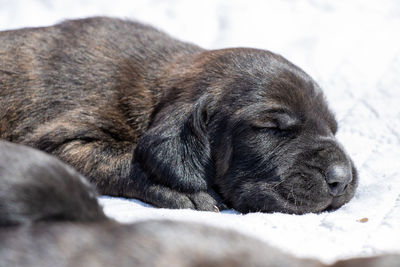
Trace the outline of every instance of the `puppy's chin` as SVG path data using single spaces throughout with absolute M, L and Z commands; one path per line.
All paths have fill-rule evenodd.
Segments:
M 275 191 L 271 191 L 263 192 L 259 192 L 255 194 L 249 193 L 249 195 L 242 195 L 238 201 L 231 202 L 233 208 L 243 213 L 254 212 L 262 212 L 271 213 L 278 212 L 292 214 L 318 213 L 326 210 L 332 206 L 332 202 L 333 198 L 327 195 L 323 198 L 321 197 L 317 203 L 313 200 L 305 199 L 297 199 L 294 202 L 293 199 L 288 199 L 284 197 Z M 337 206 L 340 207 L 341 205 Z
M 337 197 L 332 197 L 324 186 L 318 188 L 311 191 L 303 190 L 296 190 L 292 187 L 293 192 L 288 192 L 285 187 L 290 185 L 280 187 L 279 186 L 266 188 L 263 186 L 252 185 L 254 186 L 245 186 L 245 189 L 240 191 L 240 197 L 230 200 L 229 204 L 236 210 L 242 213 L 255 212 L 261 212 L 272 213 L 277 212 L 293 214 L 319 213 L 325 211 L 332 211 L 338 209 L 350 200 L 354 194 L 354 190 L 350 187 L 345 194 Z M 355 185 L 348 185 L 353 187 Z

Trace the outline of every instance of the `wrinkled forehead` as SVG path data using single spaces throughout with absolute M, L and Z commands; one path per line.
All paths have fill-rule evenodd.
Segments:
M 245 103 L 260 102 L 265 102 L 266 104 L 287 106 L 293 109 L 304 109 L 305 105 L 311 103 L 323 93 L 315 82 L 305 73 L 295 66 L 279 57 L 275 58 L 268 55 L 267 59 L 263 58 L 255 57 L 253 64 L 239 64 L 239 60 L 235 66 L 229 66 L 235 68 L 233 71 L 225 73 L 225 82 L 223 95 L 230 100 L 234 100 L 234 102 L 239 102 L 243 99 Z
M 297 68 L 277 68 L 276 71 L 266 83 L 262 89 L 266 95 L 265 100 L 268 106 L 273 106 L 280 107 L 295 116 L 304 123 L 307 123 L 316 129 L 321 127 L 321 131 L 329 130 L 335 133 L 337 129 L 337 123 L 332 112 L 329 108 L 322 91 L 315 81 L 305 73 Z
M 305 123 L 321 126 L 325 125 L 324 129 L 329 128 L 332 132 L 336 132 L 337 124 L 333 114 L 329 109 L 321 89 L 313 79 L 303 71 L 291 63 L 279 56 L 267 54 L 267 59 L 256 57 L 252 57 L 256 62 L 253 64 L 236 64 L 235 74 L 229 77 L 229 83 L 225 84 L 225 89 L 221 96 L 224 99 L 225 105 L 234 105 L 236 109 L 245 109 L 256 105 L 261 111 L 263 108 L 269 110 L 274 109 L 280 111 L 289 113 Z
M 246 93 L 254 95 L 255 93 L 261 96 L 268 96 L 276 98 L 278 100 L 284 100 L 291 97 L 302 98 L 309 98 L 321 92 L 320 88 L 316 84 L 311 77 L 299 68 L 281 56 L 268 51 L 253 49 L 238 48 L 234 49 L 218 50 L 202 58 L 202 62 L 201 67 L 207 77 L 212 79 L 213 76 L 223 79 L 228 93 L 246 95 Z

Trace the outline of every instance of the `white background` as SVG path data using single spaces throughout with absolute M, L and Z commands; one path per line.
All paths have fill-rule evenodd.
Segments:
M 354 160 L 359 170 L 360 182 L 358 192 L 352 201 L 337 211 L 330 213 L 310 214 L 299 216 L 283 214 L 263 214 L 257 213 L 242 215 L 228 210 L 220 214 L 185 210 L 169 210 L 153 208 L 138 201 L 103 197 L 101 201 L 107 214 L 123 222 L 129 222 L 150 218 L 167 218 L 200 222 L 236 229 L 300 256 L 315 257 L 328 262 L 340 258 L 359 255 L 368 255 L 386 252 L 400 251 L 400 20 L 400 1 L 392 0 L 367 1 L 363 0 L 336 1 L 320 0 L 304 0 L 294 1 L 286 0 L 252 1 L 204 0 L 200 1 L 178 0 L 169 1 L 157 0 L 130 1 L 114 0 L 110 1 L 102 0 L 63 1 L 59 0 L 0 0 L 0 30 L 22 27 L 48 25 L 65 19 L 98 15 L 106 15 L 134 19 L 151 24 L 181 39 L 195 43 L 209 49 L 243 46 L 267 49 L 281 54 L 302 68 L 318 81 L 325 91 L 329 103 L 341 125 L 337 136 Z M 364 218 L 368 218 L 367 222 L 359 222 Z

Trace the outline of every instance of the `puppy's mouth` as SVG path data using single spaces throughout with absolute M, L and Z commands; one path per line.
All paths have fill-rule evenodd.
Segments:
M 275 211 L 293 214 L 318 213 L 328 210 L 332 206 L 332 210 L 335 209 L 332 204 L 334 201 L 334 197 L 330 196 L 329 194 L 321 193 L 317 196 L 314 195 L 315 198 L 304 197 L 302 194 L 291 193 L 291 196 L 286 197 L 279 194 L 280 200 L 278 197 L 278 206 L 281 206 Z M 315 199 L 318 198 L 318 200 Z
M 336 190 L 337 184 L 328 182 L 326 177 L 319 171 L 312 170 L 306 174 L 303 173 L 294 175 L 289 178 L 284 180 L 280 185 L 276 187 L 276 194 L 278 194 L 280 198 L 278 202 L 282 201 L 280 206 L 282 206 L 284 212 L 298 214 L 311 213 L 317 213 L 325 211 L 332 211 L 339 208 L 350 200 L 354 194 L 356 183 L 352 181 L 348 184 L 344 186 L 342 190 L 338 193 Z M 352 174 L 356 175 L 354 170 Z
M 291 204 L 298 207 L 302 213 L 328 211 L 336 210 L 349 201 L 354 195 L 358 182 L 358 176 L 352 160 L 346 161 L 335 161 L 328 164 L 322 165 L 311 164 L 308 162 L 298 166 L 295 171 L 290 170 L 291 174 L 286 177 L 277 189 L 278 193 Z
M 358 177 L 355 169 L 352 164 L 352 180 L 347 184 L 341 188 L 329 178 L 328 172 L 321 168 L 311 168 L 303 165 L 293 168 L 289 168 L 273 176 L 265 175 L 261 174 L 255 177 L 243 176 L 235 179 L 241 183 L 235 186 L 232 191 L 224 191 L 220 192 L 224 199 L 227 205 L 243 213 L 254 212 L 264 212 L 268 213 L 279 212 L 293 214 L 318 213 L 326 211 L 332 211 L 338 209 L 350 200 L 353 196 L 357 185 Z M 335 172 L 335 176 L 341 172 Z
M 272 184 L 260 181 L 255 183 L 250 186 L 246 185 L 239 194 L 241 197 L 231 201 L 232 206 L 237 210 L 244 213 L 251 212 L 268 212 L 266 213 L 279 212 L 292 214 L 319 213 L 325 211 L 330 211 L 335 210 L 347 202 L 346 195 L 332 196 L 329 192 L 329 187 L 324 178 L 320 173 L 309 173 L 308 175 L 302 174 L 294 174 L 280 182 Z

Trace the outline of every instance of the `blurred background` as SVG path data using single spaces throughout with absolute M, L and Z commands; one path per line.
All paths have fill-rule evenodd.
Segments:
M 400 239 L 400 171 L 398 167 L 400 159 L 400 0 L 352 0 L 344 1 L 322 0 L 207 0 L 198 1 L 180 0 L 111 0 L 12 0 L 0 0 L 0 30 L 49 25 L 68 19 L 102 15 L 133 19 L 155 26 L 182 40 L 192 42 L 209 49 L 244 46 L 265 49 L 281 54 L 313 76 L 324 90 L 330 105 L 334 111 L 339 122 L 338 137 L 354 160 L 360 172 L 360 186 L 354 200 L 336 212 L 313 215 L 298 216 L 277 214 L 265 215 L 250 214 L 240 217 L 233 214 L 223 214 L 225 218 L 196 213 L 159 210 L 147 206 L 118 202 L 112 199 L 104 199 L 102 203 L 109 215 L 125 222 L 146 218 L 177 218 L 208 222 L 217 225 L 224 221 L 225 226 L 234 228 L 265 240 L 297 255 L 318 257 L 324 260 L 330 260 L 342 257 L 400 250 L 398 243 Z M 369 218 L 368 223 L 359 224 L 360 218 Z M 132 214 L 132 210 L 141 211 Z

